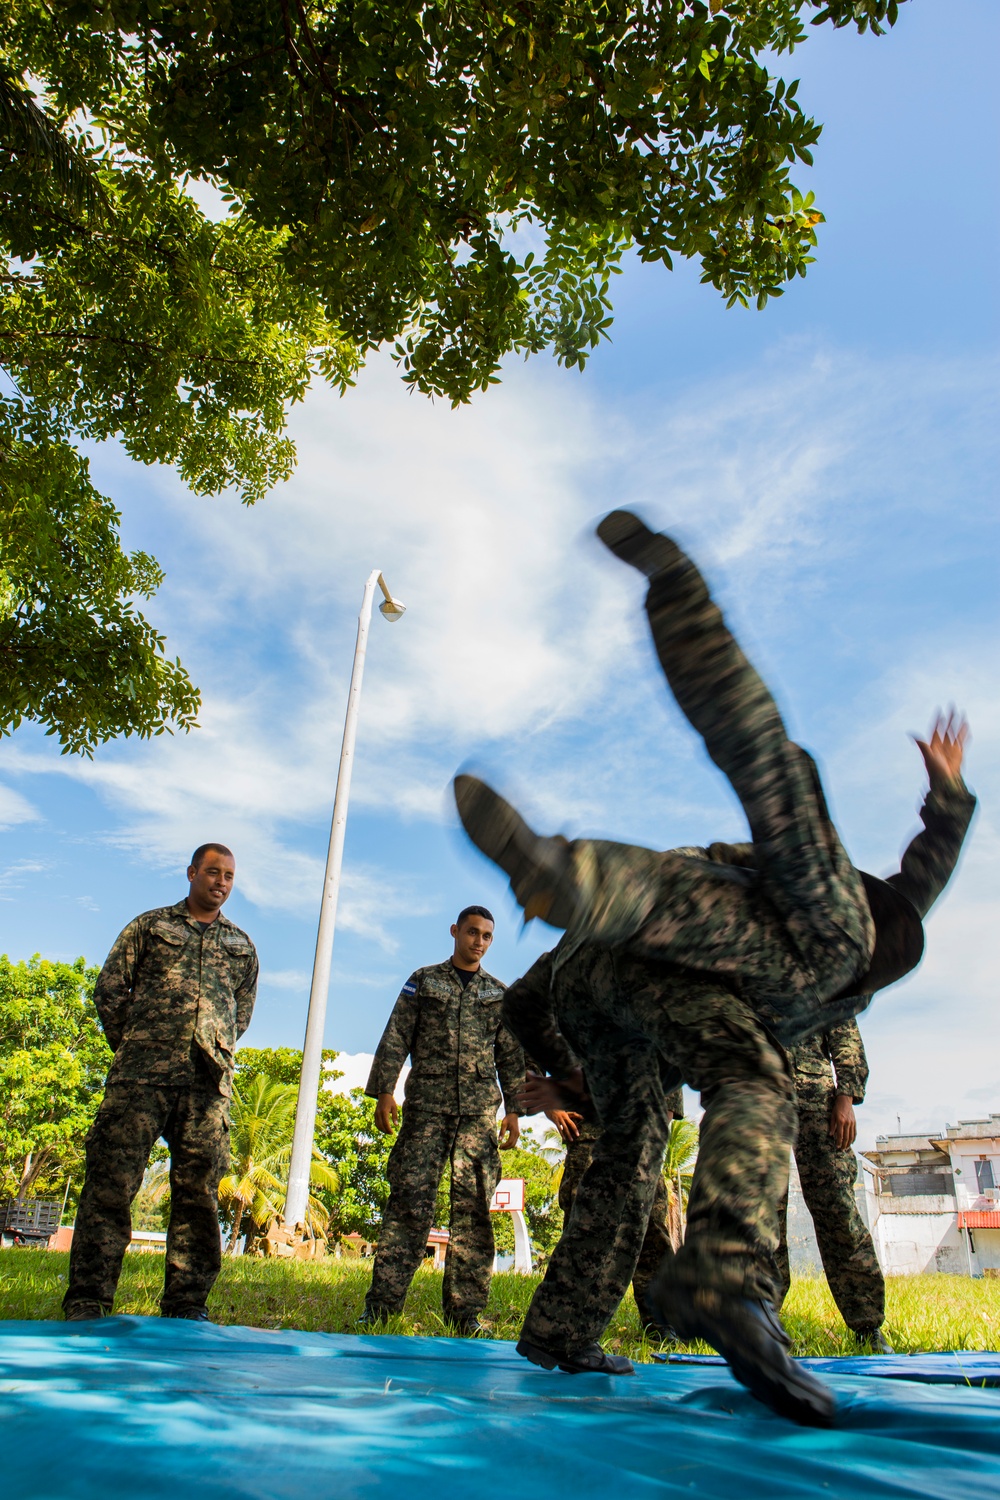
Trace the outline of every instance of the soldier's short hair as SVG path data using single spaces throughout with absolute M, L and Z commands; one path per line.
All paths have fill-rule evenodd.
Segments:
M 192 854 L 189 867 L 200 868 L 200 863 L 209 852 L 216 852 L 235 860 L 233 852 L 226 846 L 216 841 L 199 845 Z
M 480 916 L 487 920 L 492 924 L 494 923 L 494 918 L 492 913 L 486 908 L 480 905 L 470 905 L 461 910 L 456 920 L 456 926 L 461 927 L 462 923 L 470 916 Z

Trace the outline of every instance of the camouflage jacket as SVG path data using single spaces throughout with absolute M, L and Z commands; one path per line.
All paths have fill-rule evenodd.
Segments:
M 887 882 L 907 898 L 923 919 L 943 891 L 953 873 L 976 806 L 976 799 L 959 777 L 957 782 L 932 786 L 925 799 L 919 815 L 924 828 L 912 838 L 903 855 L 899 872 L 887 877 Z
M 230 1092 L 236 1042 L 249 1025 L 254 1005 L 259 965 L 256 950 L 247 935 L 221 914 L 205 928 L 189 915 L 186 901 L 147 912 L 133 920 L 118 937 L 100 973 L 93 997 L 107 1040 L 116 1053 L 108 1082 L 136 1081 L 181 1084 L 195 1080 L 199 1056 L 224 1095 Z
M 855 1019 L 851 1018 L 809 1038 L 788 1050 L 797 1092 L 804 1093 L 820 1088 L 825 1092 L 835 1082 L 837 1092 L 850 1096 L 855 1104 L 863 1103 L 869 1070 L 863 1041 Z
M 450 960 L 416 970 L 402 987 L 374 1057 L 365 1092 L 372 1097 L 394 1091 L 407 1055 L 413 1063 L 404 1088 L 407 1105 L 453 1115 L 480 1114 L 496 1109 L 503 1095 L 504 1113 L 523 1113 L 515 1097 L 524 1080 L 524 1056 L 518 1043 L 501 1022 L 501 1004 L 506 986 L 480 968 L 464 989 Z
M 918 813 L 923 827 L 909 842 L 901 858 L 899 871 L 884 877 L 887 883 L 908 899 L 921 918 L 925 917 L 948 883 L 955 869 L 976 805 L 976 799 L 960 778 L 957 782 L 935 785 L 928 792 Z M 757 860 L 752 843 L 714 843 L 707 848 L 684 848 L 673 852 L 707 859 L 712 862 L 754 869 Z

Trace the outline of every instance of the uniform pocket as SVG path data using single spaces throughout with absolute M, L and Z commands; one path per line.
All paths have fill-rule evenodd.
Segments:
M 168 923 L 162 921 L 154 924 L 150 930 L 150 937 L 163 942 L 170 946 L 182 947 L 186 940 L 186 932 Z

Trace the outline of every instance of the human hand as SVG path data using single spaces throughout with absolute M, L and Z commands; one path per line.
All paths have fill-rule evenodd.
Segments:
M 828 1131 L 837 1149 L 845 1150 L 853 1145 L 857 1135 L 856 1118 L 852 1098 L 843 1094 L 837 1094 L 831 1110 Z
M 398 1126 L 400 1111 L 392 1093 L 383 1093 L 378 1096 L 375 1112 L 374 1122 L 377 1129 L 384 1134 L 389 1134 L 394 1132 Z
M 960 779 L 965 745 L 969 737 L 969 727 L 965 717 L 951 708 L 946 716 L 937 712 L 927 740 L 912 736 L 922 755 L 932 788 L 943 783 L 956 782 Z
M 512 1149 L 517 1145 L 520 1134 L 520 1124 L 518 1115 L 512 1112 L 505 1115 L 500 1123 L 498 1131 L 498 1144 L 501 1151 Z
M 579 1137 L 579 1124 L 584 1117 L 579 1113 L 562 1109 L 545 1110 L 547 1118 L 553 1123 L 564 1142 L 569 1145 Z
M 543 1112 L 547 1114 L 551 1111 L 564 1111 L 574 1103 L 574 1094 L 582 1099 L 584 1093 L 582 1071 L 577 1068 L 569 1079 L 558 1083 L 552 1078 L 529 1072 L 525 1082 L 518 1094 L 518 1100 L 528 1115 Z M 573 1087 L 578 1080 L 580 1087 Z

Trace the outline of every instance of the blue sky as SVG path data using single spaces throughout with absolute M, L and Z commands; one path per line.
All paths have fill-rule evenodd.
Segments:
M 499 919 L 490 969 L 510 981 L 552 940 L 537 922 L 524 936 L 502 878 L 458 837 L 446 790 L 454 769 L 470 760 L 512 792 L 541 826 L 667 845 L 741 834 L 740 810 L 666 697 L 642 629 L 639 583 L 592 542 L 592 523 L 613 504 L 633 504 L 689 542 L 786 710 L 795 735 L 819 756 L 842 832 L 856 860 L 886 873 L 914 826 L 922 785 L 919 757 L 905 736 L 953 698 L 972 719 L 969 777 L 983 804 L 959 877 L 930 922 L 928 958 L 919 974 L 880 999 L 863 1025 L 872 1064 L 871 1098 L 860 1115 L 860 1145 L 886 1129 L 930 1127 L 999 1109 L 1000 760 L 995 247 L 997 240 L 995 59 L 1000 23 L 994 0 L 913 0 L 884 39 L 822 29 L 779 67 L 824 126 L 813 172 L 797 174 L 827 215 L 815 267 L 763 313 L 729 311 L 689 266 L 672 273 L 632 262 L 617 281 L 614 335 L 580 376 L 543 359 L 509 365 L 503 385 L 459 412 L 406 395 L 390 361 L 376 358 L 344 401 L 318 388 L 296 412 L 297 476 L 250 513 L 230 498 L 194 500 L 169 472 L 140 469 L 110 446 L 94 455 L 94 478 L 122 507 L 126 544 L 153 552 L 168 578 L 149 611 L 204 690 L 202 729 L 182 739 L 105 747 L 91 764 L 60 757 L 33 728 L 0 745 L 0 941 L 10 954 L 101 960 L 118 930 L 138 911 L 180 898 L 190 847 L 208 837 L 235 847 L 239 887 L 227 911 L 258 943 L 263 980 L 248 1043 L 300 1045 L 357 610 L 366 573 L 378 565 L 409 610 L 400 624 L 372 626 L 326 1039 L 351 1054 L 370 1054 L 406 974 L 448 954 L 448 927 L 459 905 L 485 901 Z

